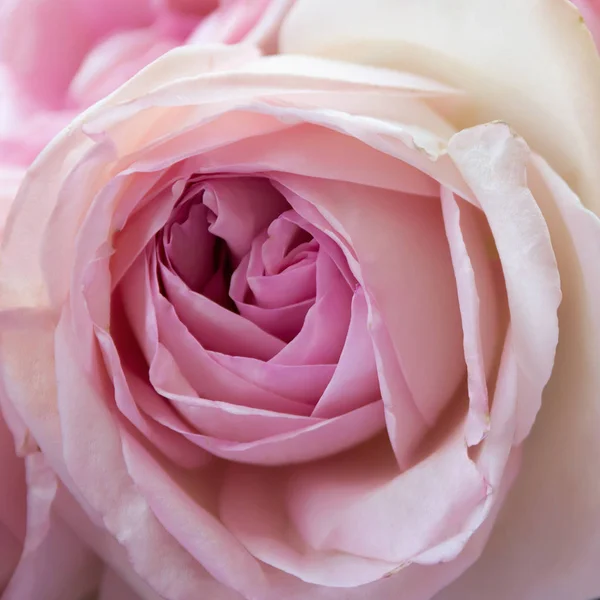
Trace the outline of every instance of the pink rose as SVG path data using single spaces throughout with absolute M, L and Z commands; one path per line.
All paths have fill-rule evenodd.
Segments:
M 463 104 L 456 109 L 446 102 L 443 112 L 455 126 L 464 127 L 487 120 L 506 121 L 570 185 L 590 212 L 580 209 L 581 219 L 562 209 L 549 215 L 538 194 L 539 176 L 528 172 L 528 182 L 547 219 L 560 272 L 563 298 L 559 312 L 559 342 L 555 364 L 532 435 L 523 442 L 523 465 L 482 556 L 469 571 L 435 600 L 463 600 L 467 598 L 551 600 L 600 597 L 600 573 L 596 565 L 600 550 L 600 490 L 596 457 L 600 454 L 599 419 L 600 379 L 596 367 L 600 359 L 600 340 L 597 299 L 599 277 L 594 264 L 599 248 L 594 214 L 600 214 L 600 63 L 597 51 L 576 10 L 565 0 L 468 0 L 456 3 L 439 0 L 351 0 L 341 13 L 335 0 L 299 0 L 283 25 L 280 36 L 280 51 L 320 56 L 397 69 L 431 77 L 461 90 Z M 552 184 L 555 193 L 568 193 L 565 186 Z M 329 23 L 327 30 L 313 26 L 320 21 Z
M 46 148 L 20 187 L 0 262 L 0 375 L 8 400 L 49 463 L 91 520 L 67 510 L 64 517 L 143 597 L 275 600 L 429 599 L 452 582 L 480 556 L 524 455 L 524 473 L 500 518 L 503 527 L 528 486 L 544 483 L 546 451 L 558 476 L 565 460 L 577 468 L 538 502 L 578 508 L 588 526 L 598 512 L 590 470 L 577 453 L 597 446 L 597 385 L 592 358 L 598 354 L 599 221 L 553 168 L 505 124 L 496 122 L 461 130 L 451 120 L 471 109 L 472 97 L 419 75 L 310 57 L 280 56 L 261 58 L 249 48 L 188 46 L 172 51 L 81 115 Z M 567 573 L 560 597 L 583 597 L 599 590 L 593 554 Z M 497 597 L 541 599 L 551 588 L 512 579 L 506 575 Z M 473 584 L 461 597 L 488 597 L 488 587 Z M 542 391 L 552 375 L 537 431 L 528 437 L 542 403 Z M 299 10 L 283 31 L 291 40 Z M 556 402 L 568 394 L 572 411 Z M 114 560 L 115 546 L 129 559 Z
M 571 0 L 576 5 L 585 21 L 586 26 L 588 27 L 594 38 L 596 45 L 600 47 L 600 0 Z
M 275 51 L 277 27 L 293 0 L 6 0 L 0 8 L 0 64 L 4 63 L 4 73 L 0 73 L 4 96 L 12 98 L 13 118 L 5 129 L 0 126 L 0 162 L 28 164 L 48 141 L 80 111 L 114 90 L 141 69 L 168 50 L 185 43 L 235 43 L 243 41 L 260 45 L 266 51 Z

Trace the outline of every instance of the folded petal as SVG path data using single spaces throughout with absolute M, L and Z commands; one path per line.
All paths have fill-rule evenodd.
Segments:
M 600 279 L 597 262 L 593 257 L 599 252 L 600 222 L 594 214 L 584 208 L 576 195 L 541 158 L 534 157 L 529 164 L 528 180 L 549 224 L 562 278 L 563 300 L 560 313 L 561 320 L 560 339 L 553 373 L 532 433 L 525 442 L 522 469 L 502 510 L 493 534 L 482 556 L 472 568 L 452 586 L 439 595 L 439 600 L 461 600 L 473 590 L 483 590 L 490 600 L 512 597 L 520 597 L 535 600 L 558 600 L 566 597 L 589 598 L 597 596 L 600 590 L 600 579 L 594 558 L 600 551 L 598 528 L 590 525 L 596 522 L 600 490 L 594 462 L 588 457 L 598 455 L 598 413 L 597 406 L 598 372 L 596 368 L 600 351 L 598 336 L 600 320 L 596 301 Z

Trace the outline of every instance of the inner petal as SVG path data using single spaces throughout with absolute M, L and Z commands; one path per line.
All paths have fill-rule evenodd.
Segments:
M 208 218 L 209 209 L 200 202 L 188 201 L 180 205 L 175 211 L 163 231 L 165 256 L 167 263 L 172 269 L 187 285 L 191 290 L 200 290 L 211 278 L 214 274 L 215 269 L 214 258 L 216 238 L 208 230 Z
M 303 220 L 294 219 L 294 211 L 287 211 L 274 220 L 267 229 L 255 238 L 249 251 L 233 274 L 231 280 L 230 295 L 240 313 L 270 333 L 279 337 L 285 341 L 290 341 L 301 331 L 308 313 L 315 301 L 317 294 L 317 265 L 320 247 L 308 230 L 303 227 Z

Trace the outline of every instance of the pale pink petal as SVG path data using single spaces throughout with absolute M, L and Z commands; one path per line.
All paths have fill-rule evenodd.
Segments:
M 81 368 L 73 370 L 73 366 L 78 359 L 73 352 L 66 316 L 57 329 L 56 346 L 56 371 L 60 419 L 63 447 L 63 460 L 78 494 L 98 517 L 105 528 L 125 546 L 133 569 L 160 594 L 175 600 L 184 600 L 192 595 L 206 583 L 206 572 L 158 522 L 147 502 L 129 476 L 122 449 L 122 436 L 126 434 L 120 430 L 101 392 L 83 373 Z M 250 587 L 253 575 L 249 573 L 243 574 L 230 574 L 239 582 L 247 582 Z M 225 583 L 234 588 L 237 584 L 231 580 Z M 112 473 L 110 477 L 103 476 L 108 472 Z
M 220 0 L 219 7 L 203 20 L 188 39 L 188 43 L 203 43 L 218 42 L 234 44 L 243 40 L 257 23 L 272 2 L 272 0 Z
M 207 472 L 199 476 L 195 474 L 187 490 L 183 489 L 136 440 L 123 432 L 123 451 L 128 471 L 140 489 L 156 517 L 181 545 L 218 580 L 226 583 L 235 590 L 251 595 L 258 595 L 266 582 L 259 563 L 219 521 L 213 514 L 203 507 L 203 503 L 212 504 L 218 492 Z
M 478 444 L 490 428 L 488 387 L 487 382 L 497 364 L 501 345 L 501 328 L 506 318 L 505 291 L 500 260 L 496 252 L 493 238 L 483 212 L 466 201 L 457 198 L 444 187 L 441 196 L 446 233 L 450 247 L 457 284 L 463 331 L 463 345 L 468 374 L 468 391 L 470 407 L 466 429 L 466 440 L 469 445 Z
M 25 174 L 25 170 L 19 167 L 5 166 L 0 166 L 0 239 L 2 239 L 2 235 L 7 218 L 16 197 L 16 194 Z
M 457 438 L 447 449 L 455 451 L 437 453 L 414 470 L 399 476 L 393 452 L 379 443 L 349 455 L 303 466 L 277 474 L 232 465 L 228 471 L 221 502 L 221 515 L 225 522 L 254 554 L 265 562 L 305 580 L 323 585 L 352 586 L 375 580 L 392 571 L 412 556 L 412 551 L 443 540 L 439 536 L 458 529 L 467 514 L 485 498 L 485 487 Z M 362 547 L 358 554 L 352 549 L 357 543 Z M 245 501 L 245 511 L 240 504 L 242 497 Z M 429 509 L 422 511 L 424 501 Z
M 98 559 L 52 511 L 58 484 L 56 476 L 41 453 L 28 455 L 26 462 L 27 470 L 27 529 L 24 549 L 17 568 L 2 595 L 2 600 L 38 600 L 42 598 L 49 600 L 78 600 L 96 587 L 100 571 L 100 565 Z
M 520 385 L 527 389 L 527 400 L 517 405 L 517 420 L 516 443 L 520 443 L 529 432 L 541 404 L 541 392 L 551 374 L 558 337 L 557 308 L 561 300 L 561 290 L 558 270 L 546 222 L 527 185 L 526 164 L 529 150 L 524 142 L 514 136 L 507 126 L 485 125 L 458 133 L 449 143 L 449 153 L 474 193 L 488 221 L 501 262 L 505 281 L 512 333 L 515 345 L 520 376 Z
M 454 115 L 453 122 L 459 129 L 499 119 L 511 124 L 579 193 L 585 206 L 600 208 L 597 191 L 600 187 L 600 147 L 597 142 L 600 137 L 600 79 L 597 75 L 600 68 L 600 58 L 592 40 L 575 8 L 568 1 L 510 0 L 463 0 L 459 5 L 445 0 L 373 0 L 346 0 L 342 11 L 337 0 L 298 0 L 288 14 L 280 32 L 280 52 L 327 57 L 409 71 L 444 82 L 466 92 L 466 105 Z M 322 27 L 315 27 L 314 23 L 328 23 Z
M 560 337 L 554 370 L 532 433 L 524 442 L 524 460 L 520 474 L 501 512 L 493 534 L 481 558 L 463 577 L 436 598 L 440 600 L 462 600 L 474 590 L 485 590 L 486 598 L 502 600 L 508 596 L 536 600 L 561 600 L 565 598 L 594 598 L 600 591 L 600 579 L 595 558 L 600 552 L 598 529 L 592 525 L 597 519 L 600 492 L 595 464 L 589 457 L 598 454 L 598 418 L 597 401 L 599 345 L 596 333 L 600 325 L 596 300 L 600 278 L 595 257 L 599 253 L 600 225 L 597 217 L 582 206 L 579 199 L 542 159 L 534 157 L 528 168 L 528 180 L 535 196 L 548 220 L 561 273 L 563 294 Z

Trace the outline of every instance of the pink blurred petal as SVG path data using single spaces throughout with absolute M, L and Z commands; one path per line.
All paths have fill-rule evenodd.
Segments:
M 162 34 L 155 28 L 145 28 L 132 30 L 116 32 L 92 47 L 79 66 L 69 84 L 67 93 L 70 102 L 77 106 L 86 107 L 101 99 L 110 93 L 148 64 L 176 46 L 176 41 Z
M 187 43 L 205 43 L 210 42 L 237 43 L 243 40 L 260 19 L 272 0 L 221 0 L 219 8 L 202 21 L 189 38 Z
M 151 17 L 147 0 L 124 3 L 119 0 L 80 2 L 76 0 L 10 0 L 3 8 L 0 54 L 16 75 L 20 83 L 43 105 L 56 109 L 62 107 L 67 88 L 85 55 L 95 42 L 110 31 L 149 24 Z

